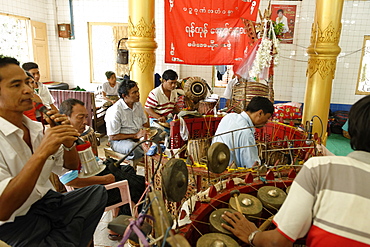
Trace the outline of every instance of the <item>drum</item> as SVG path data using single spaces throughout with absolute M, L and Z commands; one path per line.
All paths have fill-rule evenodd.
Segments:
M 94 131 L 94 129 L 88 126 L 86 130 L 82 133 L 80 137 L 85 141 L 89 141 L 91 145 L 92 150 L 95 155 L 95 156 L 99 156 L 98 155 L 97 147 L 99 146 L 98 140 Z
M 190 154 L 193 158 L 194 162 L 200 163 L 201 162 L 205 162 L 207 154 L 207 152 L 210 146 L 210 140 L 208 139 L 196 139 L 192 140 L 188 140 L 187 148 L 188 154 L 189 156 Z
M 201 100 L 205 99 L 207 94 L 208 90 L 207 84 L 205 80 L 199 77 L 190 77 L 186 79 L 186 81 L 184 87 L 185 96 L 189 99 L 195 103 L 197 103 Z
M 231 102 L 231 107 L 235 107 L 233 109 L 234 112 L 240 113 L 245 110 L 246 107 L 251 99 L 256 96 L 260 96 L 268 98 L 269 94 L 269 90 L 268 86 L 262 83 L 256 82 L 246 82 L 240 81 L 240 82 L 236 84 L 233 88 L 233 90 Z
M 214 108 L 215 108 L 217 104 L 217 100 L 213 99 L 208 99 L 204 100 L 201 100 L 199 103 L 198 108 L 198 112 L 203 115 L 214 115 Z

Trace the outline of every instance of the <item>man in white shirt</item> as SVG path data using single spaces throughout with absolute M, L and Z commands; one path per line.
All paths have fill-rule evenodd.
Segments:
M 117 102 L 108 109 L 105 116 L 106 128 L 112 150 L 124 154 L 130 153 L 141 137 L 144 137 L 147 133 L 146 129 L 149 125 L 147 117 L 142 106 L 139 101 L 140 98 L 139 89 L 135 81 L 129 80 L 124 80 L 120 85 L 118 91 L 120 98 Z M 129 159 L 137 159 L 143 157 L 144 153 L 140 145 L 126 158 Z
M 51 110 L 46 113 L 51 117 L 46 119 L 51 126 L 43 134 L 43 127 L 41 123 L 35 122 L 24 116 L 23 112 L 32 108 L 32 97 L 33 91 L 29 84 L 28 77 L 19 65 L 18 61 L 13 58 L 0 56 L 0 126 L 0 187 L 0 239 L 12 246 L 87 246 L 104 210 L 107 198 L 106 191 L 103 186 L 88 187 L 66 194 L 55 192 L 49 180 L 51 171 L 58 173 L 63 168 L 78 169 L 78 155 L 74 145 L 78 132 L 69 123 L 67 117 Z
M 231 155 L 230 158 L 230 163 L 235 162 L 236 166 L 247 168 L 252 167 L 255 162 L 260 163 L 257 146 L 256 147 L 254 132 L 255 134 L 255 127 L 261 127 L 266 124 L 268 120 L 274 112 L 273 104 L 265 97 L 256 96 L 251 99 L 247 106 L 246 110 L 239 114 L 235 113 L 231 113 L 224 116 L 218 126 L 214 137 L 212 141 L 213 143 L 218 142 L 224 143 L 229 147 Z
M 22 65 L 22 68 L 26 71 L 30 73 L 34 78 L 35 84 L 35 93 L 41 98 L 42 102 L 45 106 L 54 110 L 58 111 L 58 110 L 54 104 L 56 102 L 50 93 L 48 88 L 43 83 L 39 81 L 40 79 L 40 73 L 39 68 L 37 64 L 33 62 L 27 62 Z

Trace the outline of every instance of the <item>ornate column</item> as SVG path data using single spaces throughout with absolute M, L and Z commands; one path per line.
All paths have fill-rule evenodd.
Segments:
M 127 44 L 129 51 L 130 78 L 138 83 L 140 91 L 140 101 L 144 106 L 144 104 L 149 93 L 154 87 L 154 70 L 156 58 L 155 55 L 155 49 L 157 48 L 157 44 L 155 41 L 155 22 L 154 15 L 155 7 L 154 0 L 129 0 L 129 37 Z
M 311 43 L 307 50 L 309 55 L 308 66 L 306 74 L 307 78 L 303 114 L 303 124 L 312 119 L 316 115 L 321 118 L 324 127 L 322 127 L 319 119 L 315 117 L 313 123 L 313 133 L 323 134 L 324 138 L 326 130 L 330 105 L 332 85 L 332 81 L 334 77 L 336 66 L 336 59 L 341 50 L 338 44 L 339 42 L 342 24 L 341 23 L 342 12 L 344 0 L 316 0 L 316 11 L 311 33 Z

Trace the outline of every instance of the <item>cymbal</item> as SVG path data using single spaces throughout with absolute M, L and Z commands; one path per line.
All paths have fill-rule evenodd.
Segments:
M 238 247 L 240 246 L 234 239 L 227 235 L 220 233 L 207 233 L 198 239 L 196 247 L 216 247 L 220 246 L 231 247 Z
M 173 220 L 171 214 L 168 212 L 163 199 L 162 194 L 160 191 L 153 191 L 148 193 L 149 198 L 150 202 L 150 207 L 149 214 L 155 219 L 156 219 L 153 223 L 154 233 L 154 237 L 159 238 L 157 237 L 164 236 L 166 232 L 167 228 L 172 226 L 173 224 Z M 162 241 L 159 242 L 162 243 Z
M 187 191 L 188 183 L 188 171 L 186 165 L 184 161 L 180 159 L 172 159 L 165 164 L 162 173 L 162 188 L 164 192 L 166 199 L 173 202 L 177 202 L 181 201 L 184 197 Z
M 263 207 L 261 202 L 257 197 L 247 194 L 240 194 L 238 197 L 239 204 L 243 214 L 247 216 L 254 216 L 258 217 L 261 215 Z M 235 197 L 231 197 L 229 201 L 229 204 L 232 209 L 237 210 L 236 202 L 236 198 Z
M 280 208 L 284 201 L 286 197 L 286 193 L 281 189 L 273 186 L 264 186 L 259 189 L 257 193 L 257 196 L 261 201 L 266 208 L 274 209 L 276 210 Z
M 189 243 L 185 237 L 179 234 L 177 234 L 172 236 L 171 236 L 166 239 L 166 242 L 170 244 L 171 247 L 190 247 L 190 245 Z
M 170 128 L 170 124 L 167 122 L 160 122 L 156 120 L 153 121 L 155 122 L 161 126 L 166 128 Z
M 208 150 L 207 157 L 208 161 L 207 164 L 208 168 L 211 172 L 219 174 L 220 173 L 224 172 L 229 164 L 230 156 L 230 151 L 227 145 L 223 143 L 219 142 L 216 142 L 212 144 Z
M 229 225 L 221 216 L 223 215 L 225 211 L 232 213 L 238 212 L 237 211 L 229 208 L 222 208 L 220 209 L 215 210 L 210 214 L 209 218 L 210 228 L 212 232 L 223 233 L 229 235 L 233 235 L 231 232 L 225 229 L 220 225 L 223 223 Z
M 148 138 L 150 140 L 152 138 L 158 133 L 158 129 L 154 127 L 150 127 L 149 129 Z

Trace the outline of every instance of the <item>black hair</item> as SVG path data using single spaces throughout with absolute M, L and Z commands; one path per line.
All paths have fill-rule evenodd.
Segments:
M 32 69 L 37 69 L 39 68 L 37 64 L 33 62 L 26 62 L 28 63 L 24 63 L 22 66 L 22 68 L 26 71 L 28 71 Z
M 78 104 L 83 106 L 85 105 L 84 102 L 81 101 L 77 99 L 71 98 L 68 99 L 63 101 L 60 106 L 59 108 L 59 112 L 62 114 L 64 114 L 69 117 L 70 117 L 72 113 L 72 109 L 74 105 Z
M 118 93 L 120 97 L 122 99 L 129 94 L 129 90 L 134 87 L 138 85 L 137 84 L 135 81 L 124 79 L 120 84 L 118 89 Z
M 370 118 L 370 94 L 369 96 L 364 97 L 358 101 L 351 107 L 348 118 L 348 131 L 351 138 L 350 140 L 351 148 L 355 150 L 362 151 L 370 152 L 370 132 L 369 128 Z
M 115 72 L 111 71 L 106 71 L 105 74 L 108 80 L 109 79 L 112 77 L 113 74 L 114 76 Z
M 34 77 L 30 72 L 26 71 L 25 72 L 27 75 L 29 77 L 33 79 L 34 79 Z
M 12 57 L 8 57 L 6 56 L 0 55 L 0 68 L 2 68 L 10 64 L 14 64 L 19 66 L 20 65 L 19 61 Z M 2 79 L 2 77 L 0 73 L 0 82 Z
M 254 96 L 248 104 L 246 108 L 246 111 L 253 113 L 258 111 L 262 109 L 262 110 L 266 115 L 268 113 L 273 114 L 274 110 L 274 107 L 271 101 L 268 99 L 264 97 L 258 96 Z
M 163 73 L 162 78 L 162 79 L 166 81 L 169 80 L 177 80 L 178 78 L 178 74 L 174 71 L 172 69 L 168 69 L 170 70 L 167 70 Z
M 277 12 L 277 15 L 280 11 L 283 15 L 284 14 L 284 10 L 283 9 L 279 9 Z

